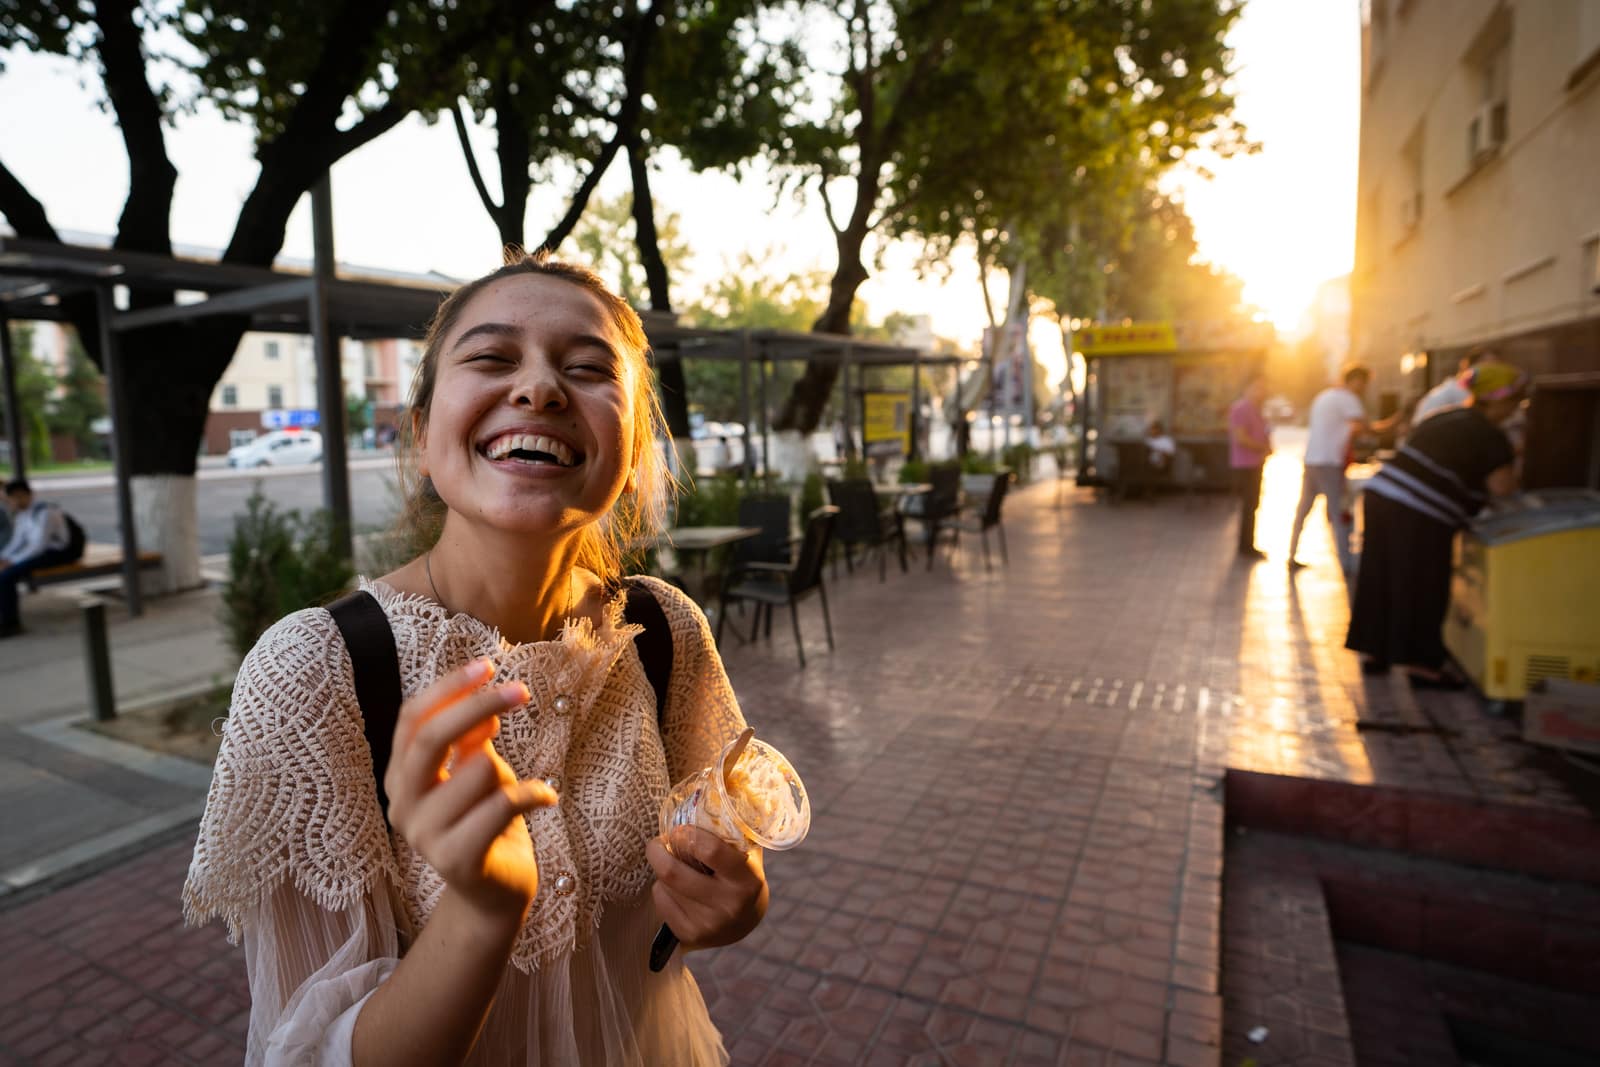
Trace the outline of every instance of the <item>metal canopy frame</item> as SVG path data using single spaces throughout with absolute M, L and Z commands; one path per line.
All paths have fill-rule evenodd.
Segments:
M 335 338 L 421 340 L 442 299 L 461 282 L 441 275 L 339 277 L 334 274 L 330 194 L 325 176 L 312 193 L 315 258 L 311 273 L 234 265 L 205 260 L 0 236 L 0 350 L 6 411 L 16 413 L 15 366 L 7 329 L 10 320 L 65 321 L 63 297 L 90 292 L 95 297 L 112 430 L 110 440 L 116 483 L 125 594 L 131 614 L 141 614 L 137 540 L 132 511 L 122 334 L 159 325 L 192 322 L 220 315 L 248 315 L 250 331 L 311 334 L 317 367 L 320 420 L 323 433 L 336 446 L 323 448 L 323 499 L 343 534 L 348 555 L 350 527 L 347 457 L 344 450 L 343 385 Z M 840 335 L 778 330 L 717 330 L 680 325 L 670 313 L 640 311 L 654 360 L 700 359 L 741 361 L 746 473 L 754 473 L 750 436 L 750 362 L 757 363 L 762 397 L 761 432 L 765 449 L 769 427 L 765 399 L 768 364 L 783 361 L 839 362 L 848 454 L 855 454 L 850 424 L 850 369 L 855 367 L 858 390 L 869 367 L 913 366 L 913 421 L 921 392 L 921 367 L 969 363 L 964 357 L 926 355 L 918 349 Z M 118 311 L 115 290 L 126 289 L 199 295 L 197 300 L 135 311 Z M 20 418 L 8 418 L 15 476 L 25 477 Z

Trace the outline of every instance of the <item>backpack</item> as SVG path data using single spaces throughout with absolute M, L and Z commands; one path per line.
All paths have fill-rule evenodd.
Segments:
M 62 513 L 68 532 L 68 543 L 65 550 L 73 562 L 80 560 L 84 552 L 87 538 L 84 529 L 70 514 L 63 511 Z
M 371 754 L 378 801 L 387 822 L 389 802 L 383 781 L 392 751 L 393 735 L 402 698 L 397 648 L 386 614 L 371 593 L 360 589 L 333 602 L 327 608 L 340 630 L 351 659 L 357 698 L 363 721 L 363 729 Z M 664 714 L 674 652 L 669 625 L 657 599 L 642 583 L 628 580 L 623 620 L 644 627 L 634 640 L 646 675 L 655 696 L 658 730 L 664 731 Z

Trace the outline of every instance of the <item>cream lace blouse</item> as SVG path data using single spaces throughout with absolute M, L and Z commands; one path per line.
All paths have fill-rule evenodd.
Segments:
M 500 667 L 495 681 L 522 680 L 533 696 L 526 708 L 504 717 L 495 747 L 519 777 L 549 778 L 562 795 L 559 806 L 526 816 L 540 858 L 540 889 L 518 938 L 472 1064 L 725 1065 L 728 1057 L 680 951 L 659 975 L 647 971 L 648 949 L 659 922 L 649 896 L 653 874 L 643 854 L 669 783 L 708 764 L 745 724 L 702 613 L 681 591 L 654 579 L 642 579 L 657 598 L 670 625 L 674 655 L 665 714 L 665 745 L 656 725 L 655 700 L 617 596 L 601 626 L 570 620 L 557 640 L 513 646 L 487 624 L 377 582 L 362 580 L 387 613 L 398 647 L 403 692 L 410 695 L 476 656 L 492 656 Z M 240 669 L 182 902 L 191 924 L 222 916 L 233 941 L 243 937 L 252 998 L 247 1063 L 348 1064 L 353 1026 L 365 999 L 389 974 L 442 895 L 444 883 L 398 834 L 390 835 L 379 807 L 348 654 L 330 614 L 310 608 L 285 618 L 263 635 Z

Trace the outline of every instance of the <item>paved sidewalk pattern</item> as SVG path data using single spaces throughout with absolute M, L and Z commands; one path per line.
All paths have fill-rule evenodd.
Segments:
M 812 835 L 797 851 L 768 858 L 773 902 L 766 923 L 744 943 L 691 959 L 736 1064 L 1041 1064 L 1215 1067 L 1221 1059 L 1223 1004 L 1219 992 L 1224 765 L 1398 784 L 1422 767 L 1471 789 L 1566 807 L 1577 803 L 1544 776 L 1495 764 L 1492 730 L 1480 766 L 1458 753 L 1392 744 L 1406 735 L 1359 729 L 1362 719 L 1428 714 L 1406 693 L 1375 697 L 1340 646 L 1346 608 L 1325 527 L 1310 527 L 1303 553 L 1319 565 L 1292 578 L 1280 562 L 1247 566 L 1234 558 L 1231 502 L 1204 498 L 1109 506 L 1076 492 L 1058 509 L 1052 484 L 1019 491 L 1006 505 L 1011 564 L 985 572 L 976 544 L 880 584 L 873 566 L 829 585 L 837 649 L 827 650 L 815 601 L 803 608 L 808 668 L 797 669 L 790 635 L 726 651 L 729 671 L 751 723 L 801 769 L 816 808 Z M 17 962 L 0 981 L 0 1063 L 236 1062 L 247 1017 L 241 959 L 216 928 L 182 930 L 177 900 L 190 840 L 180 832 L 94 875 L 0 911 L 0 955 Z M 1288 531 L 1283 486 L 1299 467 L 1275 459 L 1260 539 L 1270 551 Z

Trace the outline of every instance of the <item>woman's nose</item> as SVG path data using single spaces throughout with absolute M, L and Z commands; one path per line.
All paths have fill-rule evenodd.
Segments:
M 567 400 L 559 375 L 552 366 L 541 360 L 531 360 L 526 363 L 524 373 L 519 376 L 516 382 L 513 400 L 517 406 L 531 408 L 535 410 L 559 410 L 565 407 Z

